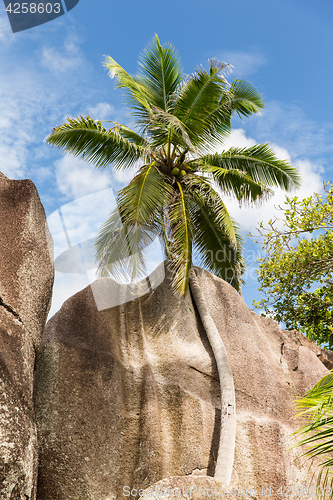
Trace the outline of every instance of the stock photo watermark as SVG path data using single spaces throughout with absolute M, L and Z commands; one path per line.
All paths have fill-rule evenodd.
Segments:
M 137 497 L 150 499 L 157 498 L 175 498 L 184 497 L 190 499 L 195 495 L 195 499 L 199 495 L 200 499 L 207 498 L 218 500 L 223 498 L 227 495 L 229 497 L 242 499 L 251 498 L 267 498 L 272 497 L 276 498 L 276 495 L 281 498 L 292 498 L 296 496 L 298 498 L 313 498 L 322 497 L 325 495 L 330 495 L 332 491 L 331 487 L 313 486 L 308 487 L 301 485 L 290 485 L 274 487 L 272 486 L 263 486 L 256 489 L 252 487 L 247 488 L 241 487 L 223 487 L 219 488 L 215 487 L 209 488 L 198 487 L 195 485 L 189 485 L 173 488 L 155 485 L 155 487 L 145 489 L 133 488 L 126 486 L 123 487 L 123 497 Z
M 13 34 L 15 33 L 29 29 L 49 22 L 63 15 L 73 9 L 79 2 L 79 0 L 64 0 L 24 1 L 15 1 L 3 0 Z

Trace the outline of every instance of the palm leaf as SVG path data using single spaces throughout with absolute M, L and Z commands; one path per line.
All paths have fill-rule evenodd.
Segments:
M 245 269 L 245 264 L 240 249 L 242 248 L 243 240 L 240 231 L 233 220 L 230 217 L 223 202 L 215 191 L 211 190 L 191 191 L 191 197 L 193 201 L 190 210 L 193 228 L 193 241 L 195 249 L 198 253 L 198 257 L 201 265 L 209 271 L 223 279 L 232 285 L 237 291 L 241 292 L 241 286 L 245 282 L 240 278 Z M 232 227 L 232 232 L 234 239 L 230 239 L 230 224 Z
M 239 202 L 249 204 L 252 202 L 261 202 L 274 192 L 259 183 L 254 181 L 250 176 L 242 171 L 236 169 L 230 170 L 205 163 L 201 167 L 202 171 L 207 174 L 210 174 L 212 178 L 225 195 L 230 196 L 235 196 Z M 196 162 L 189 162 L 190 165 L 194 164 L 198 169 L 199 162 L 195 161 Z
M 332 489 L 333 483 L 333 385 L 333 374 L 332 372 L 323 378 L 304 396 L 297 400 L 297 417 L 302 419 L 302 421 L 306 420 L 306 424 L 294 433 L 297 437 L 302 437 L 293 447 L 305 446 L 305 451 L 301 452 L 301 457 L 311 460 L 310 469 L 314 459 L 323 460 L 318 464 L 319 472 L 317 482 L 317 486 L 325 487 L 329 484 Z M 333 498 L 333 491 L 330 497 Z
M 117 192 L 117 209 L 112 212 L 98 234 L 95 246 L 97 251 L 97 257 L 100 262 L 99 267 L 99 274 L 106 276 L 110 274 L 116 278 L 120 276 L 131 276 L 132 280 L 144 275 L 146 268 L 146 255 L 144 250 L 153 240 L 152 236 L 160 233 L 155 220 L 172 194 L 172 188 L 165 180 L 164 176 L 156 169 L 153 164 L 142 166 L 139 172 L 132 180 L 129 185 Z
M 228 96 L 231 100 L 230 99 L 230 103 L 232 110 L 237 112 L 240 117 L 245 116 L 247 117 L 255 113 L 260 113 L 261 109 L 265 106 L 261 96 L 253 85 L 245 80 L 241 79 L 236 79 L 231 83 L 230 90 Z
M 162 146 L 169 143 L 194 152 L 195 148 L 191 142 L 187 129 L 177 117 L 172 114 L 167 112 L 160 108 L 154 107 L 150 117 L 149 131 L 152 138 L 151 145 L 152 148 Z
M 183 84 L 180 90 L 173 112 L 187 128 L 189 132 L 189 136 L 193 145 L 203 149 L 207 149 L 212 140 L 212 135 L 219 124 L 219 133 L 225 134 L 230 131 L 230 114 L 228 111 L 216 121 L 217 109 L 222 109 L 221 102 L 223 95 L 228 89 L 229 85 L 223 76 L 223 72 L 225 64 L 212 63 L 210 73 L 202 68 L 198 68 L 195 73 L 188 78 Z
M 240 194 L 239 188 L 241 177 L 233 171 L 237 170 L 247 175 L 244 178 L 243 185 L 248 179 L 248 199 L 251 195 L 252 200 L 267 188 L 272 187 L 278 187 L 288 191 L 289 190 L 300 187 L 301 181 L 300 175 L 295 167 L 291 166 L 287 161 L 278 159 L 272 150 L 266 145 L 262 145 L 258 144 L 249 148 L 232 148 L 219 154 L 207 155 L 192 163 L 196 164 L 201 164 L 204 171 L 209 171 L 221 188 L 231 192 L 234 179 L 236 181 L 235 190 L 236 197 Z M 239 177 L 238 184 L 236 178 Z
M 140 68 L 140 73 L 144 79 L 146 88 L 150 89 L 151 104 L 167 112 L 169 108 L 170 96 L 177 90 L 182 78 L 182 69 L 180 63 L 179 58 L 171 44 L 165 44 L 162 46 L 156 34 L 152 41 L 140 56 L 139 62 Z
M 178 192 L 176 198 L 169 207 L 169 218 L 172 229 L 172 245 L 171 254 L 172 252 L 171 267 L 174 274 L 173 284 L 172 282 L 173 288 L 178 290 L 181 295 L 185 295 L 187 288 L 188 290 L 190 272 L 192 264 L 192 225 L 189 210 L 188 201 L 180 183 L 177 180 Z
M 158 212 L 159 213 L 170 198 L 173 190 L 166 177 L 153 164 L 142 166 L 139 172 L 132 180 L 129 185 L 120 190 L 117 194 L 117 203 L 119 212 L 122 220 L 129 224 L 152 224 Z
M 134 281 L 144 276 L 147 270 L 147 257 L 145 251 L 147 247 L 154 239 L 155 232 L 153 228 L 136 224 L 123 224 L 119 213 L 116 208 L 110 215 L 98 234 L 95 244 L 96 252 L 96 257 L 98 261 L 98 275 L 107 277 L 111 276 L 118 281 Z
M 216 106 L 207 114 L 205 118 L 210 127 L 210 132 L 211 136 L 209 143 L 213 146 L 214 144 L 223 142 L 227 133 L 230 131 L 230 118 L 233 112 L 237 112 L 241 118 L 242 115 L 248 116 L 249 114 L 259 113 L 264 106 L 263 100 L 253 85 L 244 80 L 234 80 L 230 86 L 229 84 L 225 87 L 219 101 Z M 212 74 L 212 68 L 217 68 L 222 64 L 217 61 L 210 60 Z
M 234 221 L 232 220 L 226 207 L 223 201 L 219 195 L 214 189 L 211 184 L 211 180 L 205 176 L 193 174 L 188 174 L 186 177 L 186 186 L 190 196 L 195 200 L 197 195 L 202 200 L 206 200 L 214 209 L 218 225 L 223 228 L 225 235 L 229 238 L 229 243 L 236 251 L 237 247 L 237 240 Z
M 127 96 L 127 101 L 130 107 L 136 110 L 135 116 L 147 118 L 151 109 L 151 96 L 149 90 L 139 78 L 129 75 L 111 56 L 106 56 L 103 64 L 109 71 L 109 76 L 112 78 L 116 77 L 118 81 L 116 88 L 123 88 Z
M 68 118 L 68 122 L 60 126 L 54 128 L 52 133 L 46 138 L 46 142 L 65 150 L 75 156 L 80 156 L 81 158 L 98 167 L 104 167 L 113 162 L 115 168 L 128 168 L 133 166 L 137 160 L 151 158 L 150 148 L 146 145 L 138 145 L 121 136 L 119 131 L 108 130 L 102 126 L 101 122 L 95 121 L 90 116 L 82 117 L 82 116 L 75 119 Z
M 118 123 L 116 122 L 112 122 L 115 123 L 115 128 L 118 128 L 119 132 L 120 135 L 124 138 L 137 145 L 138 146 L 142 146 L 150 149 L 150 145 L 148 141 L 143 137 L 139 134 L 132 130 L 126 126 Z

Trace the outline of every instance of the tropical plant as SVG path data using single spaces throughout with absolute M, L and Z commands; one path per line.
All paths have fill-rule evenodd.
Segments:
M 283 321 L 288 329 L 296 329 L 307 335 L 310 339 L 329 348 L 333 347 L 333 262 L 332 258 L 333 248 L 333 183 L 324 183 L 325 199 L 317 193 L 301 200 L 296 197 L 286 200 L 287 209 L 283 209 L 283 229 L 277 227 L 278 218 L 269 221 L 269 228 L 265 228 L 262 222 L 258 229 L 261 237 L 265 238 L 262 244 L 265 254 L 259 259 L 258 279 L 260 287 L 267 297 L 252 303 L 258 308 L 264 309 L 265 313 L 279 322 Z
M 270 194 L 272 186 L 289 190 L 300 185 L 300 177 L 296 169 L 283 160 L 278 159 L 267 145 L 258 145 L 248 148 L 231 148 L 220 153 L 212 151 L 227 138 L 231 128 L 231 117 L 233 113 L 245 118 L 263 109 L 262 98 L 253 86 L 243 79 L 234 79 L 231 84 L 225 79 L 226 64 L 211 59 L 209 72 L 200 66 L 192 75 L 184 76 L 178 56 L 170 44 L 161 45 L 157 35 L 151 43 L 140 56 L 138 74 L 132 77 L 109 55 L 104 63 L 123 91 L 135 122 L 134 130 L 113 121 L 113 128 L 108 129 L 88 116 L 71 119 L 54 129 L 46 141 L 86 160 L 97 167 L 105 167 L 112 164 L 115 169 L 126 169 L 138 165 L 137 173 L 129 184 L 117 193 L 117 207 L 101 229 L 96 244 L 100 274 L 116 276 L 119 271 L 130 270 L 132 277 L 137 277 L 145 271 L 144 249 L 155 234 L 161 238 L 166 258 L 170 261 L 174 276 L 173 285 L 183 296 L 187 290 L 194 254 L 203 267 L 232 284 L 240 292 L 245 264 L 241 253 L 242 239 L 240 230 L 230 216 L 220 194 L 236 197 L 243 204 L 260 201 Z
M 316 496 L 323 497 L 333 498 L 333 374 L 329 373 L 318 382 L 308 393 L 297 400 L 298 417 L 305 420 L 304 424 L 299 430 L 294 433 L 299 439 L 294 447 L 304 446 L 304 450 L 299 457 L 311 462 L 309 464 L 309 469 L 312 473 L 310 484 L 312 483 L 315 474 L 317 473 L 317 481 L 314 490 L 314 495 L 321 493 Z M 316 464 L 313 468 L 313 463 L 316 459 Z

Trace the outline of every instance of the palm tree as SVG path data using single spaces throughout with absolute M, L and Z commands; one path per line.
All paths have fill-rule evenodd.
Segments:
M 112 213 L 100 232 L 96 244 L 101 275 L 116 274 L 125 264 L 121 258 L 130 246 L 128 264 L 133 278 L 145 271 L 144 249 L 154 233 L 160 236 L 164 246 L 165 255 L 171 263 L 174 271 L 174 285 L 183 296 L 188 287 L 194 252 L 203 267 L 232 284 L 240 292 L 245 267 L 241 252 L 242 236 L 219 194 L 233 195 L 242 203 L 258 202 L 268 196 L 274 186 L 288 190 L 300 184 L 300 177 L 296 169 L 284 161 L 278 159 L 267 145 L 258 145 L 248 148 L 232 148 L 221 153 L 212 153 L 213 148 L 225 140 L 231 129 L 231 115 L 236 112 L 241 118 L 257 113 L 263 108 L 262 98 L 251 84 L 241 79 L 228 83 L 224 75 L 227 65 L 211 59 L 209 72 L 200 67 L 191 76 L 184 76 L 178 56 L 170 44 L 161 45 L 156 35 L 152 42 L 143 52 L 139 60 L 140 70 L 138 75 L 131 76 L 111 58 L 107 57 L 104 64 L 118 81 L 118 87 L 125 91 L 126 100 L 135 120 L 135 130 L 115 122 L 111 129 L 106 129 L 100 121 L 95 121 L 89 116 L 72 119 L 55 128 L 46 141 L 86 160 L 97 167 L 105 167 L 111 164 L 117 169 L 126 169 L 141 163 L 137 173 L 129 185 L 118 192 L 117 198 L 118 210 Z
M 280 187 L 287 190 L 300 185 L 300 177 L 296 169 L 284 161 L 278 159 L 267 145 L 258 145 L 248 148 L 234 148 L 218 153 L 211 152 L 228 137 L 231 129 L 231 117 L 234 112 L 245 118 L 263 109 L 262 98 L 251 84 L 241 79 L 235 79 L 231 84 L 225 79 L 226 64 L 211 59 L 209 71 L 200 67 L 191 75 L 184 77 L 178 56 L 170 44 L 161 45 L 156 36 L 140 57 L 138 75 L 130 76 L 112 57 L 107 57 L 104 64 L 123 90 L 135 121 L 135 131 L 114 121 L 112 129 L 106 129 L 100 121 L 95 121 L 89 116 L 72 119 L 54 129 L 46 141 L 84 159 L 97 167 L 105 167 L 111 164 L 117 169 L 126 169 L 140 164 L 132 182 L 117 193 L 117 206 L 101 229 L 96 242 L 100 273 L 104 275 L 130 271 L 132 277 L 138 277 L 145 269 L 144 250 L 156 235 L 162 239 L 165 253 L 173 272 L 173 287 L 184 296 L 189 284 L 214 354 L 219 372 L 222 401 L 221 431 L 215 476 L 228 485 L 230 481 L 234 454 L 235 436 L 235 398 L 232 374 L 225 347 L 212 319 L 192 266 L 194 254 L 207 270 L 227 281 L 240 293 L 245 266 L 241 251 L 242 240 L 240 230 L 230 216 L 219 192 L 236 197 L 242 205 L 262 200 L 271 193 L 271 187 Z

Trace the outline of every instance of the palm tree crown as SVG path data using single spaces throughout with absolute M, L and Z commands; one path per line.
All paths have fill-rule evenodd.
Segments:
M 139 57 L 139 73 L 132 77 L 108 55 L 104 63 L 123 91 L 135 122 L 134 130 L 115 122 L 110 130 L 88 116 L 71 119 L 54 129 L 46 141 L 86 160 L 97 167 L 105 167 L 111 164 L 117 169 L 126 169 L 141 164 L 131 183 L 117 193 L 117 208 L 102 227 L 96 243 L 101 275 L 116 274 L 120 268 L 129 267 L 134 277 L 145 269 L 144 249 L 155 234 L 162 238 L 166 257 L 170 260 L 174 273 L 174 285 L 182 295 L 187 291 L 194 252 L 206 269 L 229 282 L 239 291 L 243 281 L 241 277 L 245 267 L 241 252 L 242 239 L 240 231 L 230 215 L 218 191 L 234 196 L 242 203 L 251 203 L 264 198 L 274 186 L 289 190 L 300 185 L 300 177 L 296 169 L 284 161 L 278 159 L 267 145 L 258 145 L 248 148 L 232 148 L 221 153 L 212 153 L 213 149 L 223 142 L 231 131 L 231 115 L 236 112 L 241 118 L 257 113 L 263 108 L 262 98 L 251 84 L 241 79 L 234 79 L 230 85 L 225 77 L 226 64 L 211 59 L 209 72 L 200 67 L 191 75 L 184 77 L 178 56 L 170 44 L 161 45 L 157 35 Z M 123 258 L 126 250 L 128 257 L 126 264 Z

